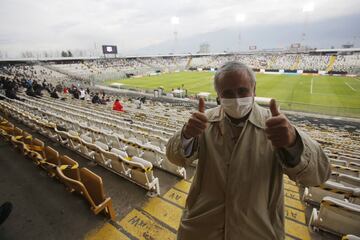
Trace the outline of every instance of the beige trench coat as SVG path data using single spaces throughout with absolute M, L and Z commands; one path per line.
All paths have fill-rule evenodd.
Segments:
M 233 147 L 229 149 L 230 133 L 226 125 L 228 121 L 225 117 L 221 105 L 206 112 L 209 121 L 209 125 L 203 134 L 195 139 L 192 153 L 190 157 L 185 157 L 181 139 L 181 131 L 177 132 L 169 141 L 167 145 L 167 156 L 170 161 L 180 166 L 188 166 L 193 160 L 198 159 L 198 164 L 192 185 L 189 194 L 178 231 L 178 240 L 235 240 L 244 239 L 249 240 L 284 239 L 285 235 L 284 228 L 284 210 L 283 173 L 287 174 L 292 180 L 307 186 L 318 185 L 326 181 L 331 173 L 329 161 L 317 142 L 298 129 L 297 134 L 301 141 L 300 161 L 295 167 L 288 167 L 285 160 L 292 156 L 286 154 L 285 150 L 275 150 L 265 134 L 265 122 L 271 115 L 270 111 L 255 104 L 253 109 L 236 143 L 232 143 Z

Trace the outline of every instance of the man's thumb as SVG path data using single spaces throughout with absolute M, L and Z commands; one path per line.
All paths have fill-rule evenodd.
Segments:
M 272 116 L 276 116 L 280 115 L 280 113 L 278 107 L 276 103 L 276 100 L 275 99 L 271 99 L 270 102 L 270 109 Z
M 199 98 L 199 107 L 198 108 L 199 112 L 204 113 L 205 111 L 205 102 L 203 98 L 201 98 L 203 97 Z

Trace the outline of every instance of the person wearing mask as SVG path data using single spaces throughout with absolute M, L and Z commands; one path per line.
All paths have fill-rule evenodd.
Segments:
M 255 101 L 256 80 L 255 75 L 251 68 L 239 62 L 234 61 L 226 63 L 215 73 L 214 82 L 215 89 L 220 101 L 220 106 L 205 111 L 205 101 L 200 98 L 198 111 L 194 112 L 182 129 L 176 133 L 169 140 L 166 147 L 166 156 L 174 164 L 185 167 L 190 165 L 194 160 L 198 159 L 198 164 L 194 178 L 183 213 L 177 236 L 178 240 L 190 240 L 205 239 L 209 240 L 238 239 L 256 240 L 261 239 L 285 239 L 284 222 L 284 201 L 283 174 L 287 175 L 292 180 L 305 186 L 314 186 L 322 184 L 330 177 L 331 171 L 329 161 L 319 144 L 303 132 L 295 127 L 278 108 L 275 99 L 270 100 L 270 110 L 259 106 Z

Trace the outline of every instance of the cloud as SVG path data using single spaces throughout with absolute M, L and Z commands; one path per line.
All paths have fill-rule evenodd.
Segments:
M 320 0 L 314 1 L 314 12 L 308 13 L 302 13 L 303 6 L 312 1 L 288 0 L 255 0 L 251 1 L 237 0 L 199 0 L 195 1 L 187 0 L 174 0 L 170 1 L 160 0 L 71 0 L 39 0 L 35 1 L 17 0 L 2 0 L 0 11 L 0 50 L 12 52 L 20 52 L 26 50 L 53 50 L 81 48 L 86 49 L 93 49 L 95 44 L 118 44 L 120 52 L 128 52 L 168 40 L 173 39 L 175 30 L 178 34 L 179 39 L 186 38 L 196 35 L 231 27 L 254 27 L 287 23 L 297 23 L 322 21 L 329 18 L 360 14 L 360 5 L 357 0 Z M 246 14 L 246 19 L 242 24 L 234 20 L 238 14 Z M 171 16 L 178 16 L 181 24 L 175 26 L 170 23 Z

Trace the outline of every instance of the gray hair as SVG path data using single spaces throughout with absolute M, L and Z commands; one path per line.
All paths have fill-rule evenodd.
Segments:
M 226 63 L 218 69 L 214 77 L 214 87 L 217 93 L 218 91 L 219 82 L 223 79 L 226 74 L 236 72 L 242 72 L 246 74 L 250 81 L 252 86 L 255 86 L 256 80 L 255 74 L 254 73 L 252 69 L 245 64 L 242 63 L 237 61 L 231 61 Z

